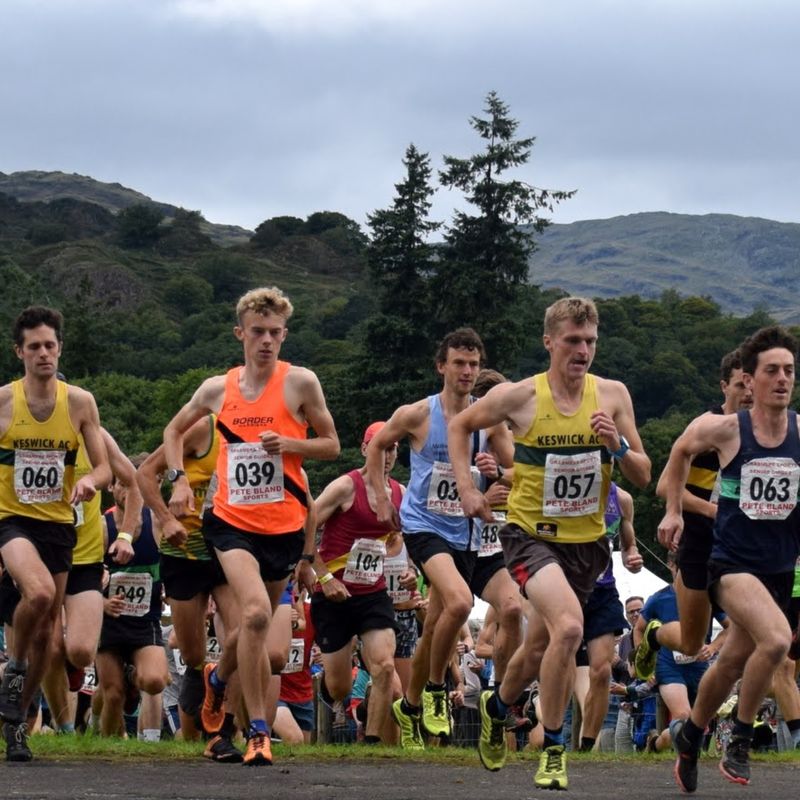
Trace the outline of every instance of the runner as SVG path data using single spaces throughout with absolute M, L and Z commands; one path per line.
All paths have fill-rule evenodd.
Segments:
M 26 741 L 25 714 L 46 669 L 55 619 L 60 613 L 76 538 L 73 504 L 91 500 L 99 487 L 108 483 L 111 475 L 100 431 L 99 417 L 93 395 L 57 379 L 58 362 L 62 349 L 63 316 L 57 311 L 39 305 L 26 308 L 16 319 L 13 330 L 16 355 L 24 365 L 24 377 L 0 389 L 0 557 L 22 596 L 13 616 L 14 637 L 9 649 L 9 661 L 0 686 L 0 714 L 3 718 L 8 760 L 27 761 L 32 757 Z M 76 480 L 75 466 L 81 436 L 94 469 Z
M 491 520 L 491 511 L 485 497 L 471 482 L 469 441 L 475 430 L 509 423 L 515 439 L 513 487 L 509 499 L 508 523 L 499 532 L 508 569 L 535 608 L 524 642 L 511 659 L 500 692 L 483 692 L 480 705 L 482 726 L 478 752 L 485 767 L 495 771 L 505 764 L 506 744 L 503 726 L 509 707 L 538 675 L 545 745 L 534 783 L 541 788 L 567 788 L 566 760 L 562 727 L 565 706 L 572 690 L 575 656 L 583 635 L 583 607 L 608 559 L 604 517 L 613 463 L 617 462 L 627 480 L 640 487 L 647 485 L 651 466 L 638 437 L 630 395 L 623 384 L 589 374 L 597 343 L 598 314 L 593 301 L 580 298 L 563 298 L 548 308 L 544 322 L 544 345 L 550 355 L 549 371 L 515 383 L 499 385 L 449 423 L 449 443 L 453 469 L 465 514 Z
M 397 409 L 384 427 L 376 433 L 367 451 L 366 474 L 376 496 L 378 520 L 402 531 L 408 551 L 430 586 L 428 610 L 412 664 L 412 677 L 404 697 L 392 704 L 392 712 L 400 728 L 402 747 L 422 748 L 420 724 L 433 736 L 449 737 L 451 732 L 445 677 L 461 628 L 467 619 L 473 603 L 472 581 L 475 576 L 481 526 L 465 518 L 460 506 L 447 447 L 446 422 L 474 401 L 471 395 L 484 355 L 483 343 L 472 328 L 461 328 L 445 336 L 438 348 L 434 363 L 443 380 L 442 392 Z M 398 515 L 384 491 L 384 450 L 406 436 L 411 443 L 411 477 Z M 504 468 L 511 465 L 511 440 L 507 427 L 501 423 L 473 436 L 468 460 L 477 481 L 483 468 L 497 475 L 494 458 L 477 459 L 479 454 L 491 448 Z M 491 575 L 481 573 L 484 589 Z
M 323 675 L 319 692 L 328 705 L 346 698 L 353 686 L 352 659 L 353 637 L 358 636 L 362 642 L 361 653 L 372 681 L 368 716 L 364 739 L 365 744 L 376 744 L 385 739 L 394 687 L 399 692 L 400 686 L 394 663 L 396 625 L 393 603 L 388 594 L 384 570 L 387 540 L 393 532 L 390 524 L 379 522 L 375 512 L 376 504 L 373 488 L 364 482 L 365 467 L 351 471 L 329 483 L 316 500 L 317 522 L 322 531 L 315 568 L 318 578 L 311 600 L 311 615 L 322 655 Z M 395 510 L 399 510 L 404 488 L 389 475 L 397 459 L 397 443 L 392 441 L 384 451 L 383 484 L 381 491 Z M 365 429 L 361 446 L 362 455 L 366 455 L 368 443 L 385 426 L 385 422 L 374 422 Z M 416 572 L 407 569 L 398 580 L 401 587 L 408 588 L 416 586 Z
M 727 416 L 707 414 L 694 420 L 674 444 L 665 471 L 668 509 L 659 527 L 659 540 L 674 549 L 683 529 L 682 496 L 693 457 L 713 449 L 718 455 L 720 466 L 720 490 L 709 569 L 711 598 L 728 614 L 731 624 L 718 659 L 704 675 L 689 719 L 673 722 L 672 737 L 678 756 L 673 774 L 682 791 L 693 792 L 697 786 L 697 761 L 704 728 L 741 676 L 737 717 L 719 769 L 729 781 L 746 785 L 750 779 L 749 753 L 756 714 L 776 670 L 787 655 L 792 635 L 786 615 L 791 599 L 794 571 L 800 548 L 796 507 L 800 477 L 800 440 L 797 413 L 788 409 L 794 384 L 797 343 L 783 328 L 772 326 L 759 330 L 741 345 L 742 368 L 753 395 L 753 408 Z
M 656 618 L 651 619 L 642 638 L 642 643 L 636 652 L 635 664 L 638 677 L 647 681 L 654 673 L 657 651 L 662 645 L 673 651 L 681 652 L 688 656 L 696 655 L 704 646 L 712 611 L 708 595 L 708 566 L 713 540 L 713 528 L 717 510 L 719 461 L 716 451 L 698 454 L 692 462 L 683 495 L 683 514 L 684 528 L 677 545 L 677 562 L 678 572 L 674 585 L 678 604 L 679 620 L 662 626 L 663 621 Z M 722 359 L 720 385 L 724 398 L 723 404 L 712 407 L 709 414 L 732 414 L 752 407 L 752 393 L 744 378 L 739 349 L 725 355 Z M 666 482 L 663 472 L 655 492 L 661 497 L 666 499 Z
M 302 551 L 306 540 L 307 494 L 301 467 L 304 458 L 333 459 L 339 454 L 339 441 L 316 374 L 278 359 L 293 306 L 278 288 L 251 290 L 237 302 L 235 336 L 243 345 L 245 365 L 205 381 L 164 431 L 165 456 L 174 480 L 173 506 L 194 509 L 194 499 L 183 466 L 183 436 L 197 420 L 211 413 L 217 416 L 216 426 L 221 438 L 217 466 L 218 488 L 203 521 L 204 536 L 215 552 L 241 611 L 237 648 L 237 660 L 244 701 L 251 719 L 244 765 L 272 763 L 264 696 L 271 671 L 265 647 L 273 611 L 277 606 L 290 575 L 299 560 L 313 561 L 313 553 Z M 222 689 L 218 673 L 207 669 L 206 692 Z M 309 425 L 314 429 L 317 438 L 306 438 Z M 310 572 L 310 562 L 303 566 Z

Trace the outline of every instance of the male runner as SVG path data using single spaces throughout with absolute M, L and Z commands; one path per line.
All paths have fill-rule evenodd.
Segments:
M 503 725 L 509 707 L 534 678 L 539 677 L 544 748 L 535 781 L 538 787 L 566 789 L 567 781 L 562 718 L 573 683 L 575 656 L 583 635 L 583 606 L 608 561 L 604 516 L 613 464 L 617 461 L 625 478 L 642 488 L 650 479 L 650 461 L 644 452 L 636 429 L 631 399 L 624 384 L 589 374 L 597 343 L 598 314 L 593 301 L 574 297 L 561 299 L 546 309 L 543 342 L 551 357 L 548 371 L 516 383 L 501 384 L 449 422 L 449 448 L 464 513 L 489 521 L 492 515 L 486 500 L 470 480 L 469 440 L 475 430 L 509 423 L 515 441 L 513 485 L 509 500 L 508 524 L 499 532 L 508 569 L 537 612 L 529 622 L 525 641 L 512 658 L 499 692 L 482 694 L 480 706 L 482 723 L 479 751 L 484 766 L 495 771 L 505 763 L 506 747 Z
M 446 428 L 448 420 L 474 401 L 471 395 L 484 355 L 483 343 L 472 328 L 462 328 L 446 335 L 437 349 L 435 364 L 443 380 L 443 391 L 396 410 L 384 427 L 375 434 L 367 450 L 366 475 L 375 495 L 378 520 L 403 533 L 408 552 L 430 585 L 429 606 L 412 665 L 412 677 L 404 697 L 394 703 L 391 710 L 401 730 L 401 744 L 409 749 L 423 747 L 420 724 L 433 736 L 450 736 L 450 726 L 445 677 L 460 631 L 473 605 L 473 583 L 480 543 L 480 524 L 465 518 L 460 505 L 447 447 Z M 398 515 L 384 491 L 384 450 L 406 436 L 411 443 L 411 477 Z M 496 473 L 495 459 L 478 460 L 478 454 L 491 448 L 502 467 L 511 466 L 511 441 L 507 426 L 498 423 L 471 437 L 467 459 L 477 480 L 481 468 Z M 518 625 L 521 618 L 520 601 L 515 592 L 509 592 L 501 613 L 516 614 Z M 481 590 L 485 589 L 492 576 L 483 573 Z M 498 571 L 506 568 L 501 564 L 496 564 Z
M 24 715 L 46 669 L 55 617 L 59 614 L 76 539 L 74 504 L 93 498 L 98 487 L 108 483 L 111 475 L 100 431 L 99 416 L 93 396 L 84 390 L 57 380 L 58 361 L 62 350 L 63 317 L 58 310 L 32 305 L 16 318 L 13 329 L 15 352 L 24 365 L 24 377 L 0 388 L 0 557 L 23 597 L 14 611 L 13 624 L 15 632 L 8 665 L 0 685 L 0 715 L 5 720 L 4 731 L 8 760 L 31 760 L 23 725 Z M 75 477 L 75 464 L 81 436 L 94 469 L 80 479 Z
M 655 669 L 657 651 L 662 645 L 675 652 L 681 652 L 688 656 L 695 656 L 704 646 L 711 617 L 711 606 L 708 595 L 708 565 L 713 539 L 713 527 L 717 509 L 719 461 L 715 451 L 699 454 L 693 459 L 683 494 L 683 514 L 684 528 L 677 545 L 677 574 L 674 584 L 678 605 L 678 621 L 662 625 L 663 621 L 655 618 L 649 621 L 636 654 L 635 662 L 638 678 L 648 681 Z M 710 409 L 710 414 L 732 414 L 752 407 L 752 393 L 744 378 L 739 349 L 724 355 L 720 369 L 720 385 L 724 398 L 723 403 Z M 666 498 L 666 480 L 663 472 L 655 492 L 661 497 Z
M 692 458 L 713 449 L 718 455 L 720 467 L 720 490 L 709 569 L 710 597 L 728 614 L 731 624 L 718 660 L 705 672 L 689 719 L 673 722 L 673 743 L 679 754 L 673 774 L 682 791 L 695 792 L 697 784 L 697 761 L 704 728 L 741 676 L 737 719 L 719 769 L 727 779 L 740 784 L 750 783 L 749 752 L 756 714 L 776 670 L 787 655 L 792 634 L 785 614 L 791 599 L 795 565 L 800 551 L 797 504 L 800 481 L 800 439 L 797 414 L 788 408 L 794 384 L 797 343 L 783 328 L 772 326 L 758 330 L 741 345 L 742 368 L 753 395 L 753 408 L 729 415 L 703 415 L 692 422 L 674 444 L 666 467 L 667 511 L 659 527 L 659 540 L 674 548 L 683 528 L 682 497 Z
M 221 445 L 216 470 L 218 483 L 212 506 L 204 515 L 204 536 L 216 554 L 241 611 L 237 648 L 239 674 L 250 726 L 244 765 L 270 764 L 272 760 L 265 708 L 266 683 L 271 673 L 265 646 L 271 618 L 298 559 L 313 560 L 313 553 L 303 553 L 308 503 L 302 467 L 303 458 L 334 459 L 339 453 L 338 437 L 316 374 L 278 359 L 293 309 L 289 300 L 278 288 L 262 288 L 250 291 L 237 302 L 235 336 L 243 344 L 245 365 L 205 381 L 164 430 L 164 447 L 174 486 L 172 506 L 194 508 L 193 492 L 183 469 L 183 435 L 200 417 L 215 413 Z M 308 426 L 313 427 L 317 437 L 307 438 Z M 212 668 L 208 675 L 213 684 L 215 674 Z

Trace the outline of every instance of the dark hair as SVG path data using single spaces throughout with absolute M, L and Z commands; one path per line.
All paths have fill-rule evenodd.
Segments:
M 470 327 L 462 327 L 445 335 L 439 344 L 435 356 L 435 365 L 444 364 L 447 360 L 449 349 L 464 349 L 478 351 L 481 363 L 485 361 L 486 356 L 484 347 L 482 341 L 476 331 Z
M 726 383 L 729 383 L 733 371 L 737 369 L 742 369 L 742 362 L 740 349 L 738 348 L 724 355 L 721 361 L 720 368 L 720 379 Z
M 499 384 L 507 382 L 507 378 L 496 370 L 485 368 L 480 371 L 477 377 L 475 384 L 473 388 L 472 395 L 478 398 L 483 397 L 490 389 Z
M 25 331 L 34 329 L 42 325 L 46 325 L 54 330 L 59 343 L 63 341 L 63 315 L 57 310 L 43 306 L 29 306 L 20 313 L 14 323 L 12 330 L 13 340 L 17 346 L 23 347 Z
M 780 326 L 768 326 L 758 330 L 740 345 L 740 351 L 743 371 L 751 375 L 755 373 L 759 354 L 768 350 L 776 348 L 783 348 L 790 352 L 796 360 L 798 347 L 797 340 L 784 328 Z
M 640 596 L 635 595 L 627 598 L 624 602 L 625 607 L 627 607 L 627 605 L 630 601 L 637 600 L 643 603 L 644 603 L 644 599 Z

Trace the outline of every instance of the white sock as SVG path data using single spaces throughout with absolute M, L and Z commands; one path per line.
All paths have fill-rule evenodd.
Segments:
M 144 729 L 139 733 L 138 737 L 140 741 L 153 742 L 159 742 L 161 737 L 161 733 L 160 729 Z

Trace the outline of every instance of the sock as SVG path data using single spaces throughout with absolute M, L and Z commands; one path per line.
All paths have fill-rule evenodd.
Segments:
M 209 674 L 209 682 L 214 690 L 218 694 L 222 694 L 224 691 L 226 686 L 226 682 L 222 680 L 218 674 L 216 666 Z
M 754 725 L 751 723 L 744 723 L 740 721 L 738 717 L 735 717 L 733 728 L 730 736 L 735 737 L 744 738 L 752 741 L 754 729 Z
M 75 727 L 73 723 L 65 723 L 58 727 L 57 734 L 71 734 L 75 733 Z
M 27 659 L 16 659 L 12 657 L 8 659 L 7 669 L 17 673 L 24 673 L 27 671 L 28 663 Z
M 438 684 L 428 681 L 426 684 L 425 690 L 429 692 L 440 692 L 445 691 L 446 687 L 445 683 Z
M 404 714 L 409 715 L 415 716 L 419 714 L 421 710 L 419 706 L 414 706 L 410 704 L 404 695 L 401 701 L 401 710 Z
M 657 636 L 658 628 L 653 628 L 648 631 L 647 636 L 647 640 L 648 644 L 653 651 L 657 651 L 661 648 L 661 644 L 658 641 Z
M 235 716 L 231 713 L 225 713 L 224 720 L 218 733 L 225 738 L 232 740 L 235 734 Z
M 795 746 L 796 748 L 800 743 L 800 719 L 795 719 L 786 721 L 787 727 L 788 728 Z
M 371 735 L 365 735 L 363 741 L 364 744 L 368 744 L 372 745 L 381 743 L 381 739 L 379 736 Z
M 683 734 L 685 738 L 689 743 L 694 751 L 699 751 L 703 738 L 704 730 L 696 725 L 690 718 L 686 722 L 683 727 Z
M 585 736 L 581 738 L 579 749 L 580 752 L 587 752 L 591 751 L 597 739 L 593 737 L 585 737 Z
M 488 700 L 486 704 L 487 710 L 492 718 L 497 720 L 504 719 L 508 712 L 508 705 L 502 702 L 496 690 Z
M 553 746 L 564 746 L 563 726 L 561 726 L 557 729 L 553 730 L 544 728 L 544 737 L 543 748 L 547 748 Z
M 248 736 L 259 735 L 269 736 L 269 729 L 264 719 L 251 719 L 248 734 Z
M 140 741 L 151 742 L 159 742 L 161 737 L 161 733 L 160 729 L 144 729 L 138 733 L 138 738 Z

